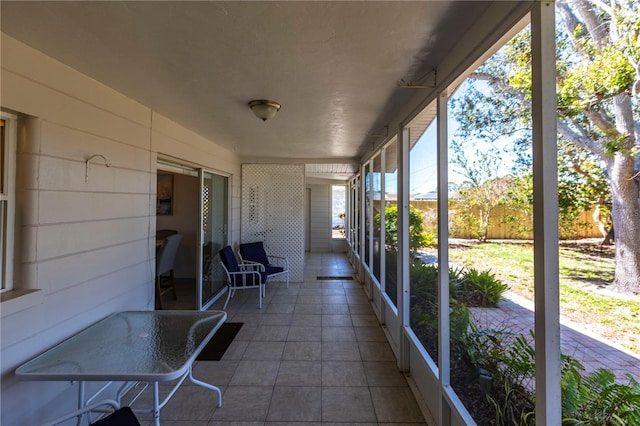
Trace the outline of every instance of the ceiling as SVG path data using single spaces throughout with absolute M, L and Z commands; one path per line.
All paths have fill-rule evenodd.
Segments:
M 485 1 L 418 1 L 385 2 L 381 1 L 235 2 L 203 1 L 191 2 L 153 1 L 59 2 L 16 2 L 1 0 L 1 31 L 157 111 L 208 139 L 237 153 L 246 161 L 305 162 L 308 176 L 346 178 L 387 137 L 389 123 L 397 123 L 398 110 L 420 101 L 420 90 L 401 88 L 398 81 L 423 83 L 477 18 L 491 5 Z M 282 104 L 282 109 L 273 119 L 263 122 L 253 115 L 247 104 L 251 99 L 272 99 Z

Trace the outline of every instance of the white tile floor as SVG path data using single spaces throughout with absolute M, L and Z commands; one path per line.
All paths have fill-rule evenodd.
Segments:
M 223 406 L 217 409 L 215 393 L 186 381 L 161 412 L 161 421 L 164 426 L 179 425 L 309 425 L 426 425 L 425 420 L 404 376 L 397 370 L 394 355 L 361 287 L 356 281 L 317 280 L 316 276 L 351 276 L 352 270 L 345 256 L 338 254 L 311 254 L 306 259 L 304 283 L 291 283 L 288 290 L 283 282 L 268 285 L 262 310 L 258 309 L 257 289 L 237 292 L 227 308 L 228 321 L 243 322 L 243 326 L 221 361 L 198 361 L 194 368 L 194 376 L 219 386 L 223 393 Z M 151 416 L 139 415 L 142 425 L 150 424 Z M 150 395 L 148 389 L 138 401 L 148 403 Z M 222 301 L 212 308 L 221 309 Z

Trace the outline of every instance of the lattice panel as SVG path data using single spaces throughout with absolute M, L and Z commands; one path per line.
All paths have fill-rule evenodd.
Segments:
M 304 204 L 305 194 L 304 165 L 254 164 L 243 164 L 242 169 L 242 211 L 241 242 L 263 241 L 268 254 L 285 256 L 289 259 L 290 275 L 290 280 L 296 282 L 302 282 L 304 277 Z
M 202 189 L 202 195 L 203 199 L 202 204 L 203 209 L 202 213 L 202 217 L 203 231 L 205 236 L 209 236 L 209 227 L 210 219 L 209 217 L 210 213 L 209 204 L 209 188 L 206 181 Z M 204 242 L 208 242 L 210 240 L 210 236 L 209 238 Z

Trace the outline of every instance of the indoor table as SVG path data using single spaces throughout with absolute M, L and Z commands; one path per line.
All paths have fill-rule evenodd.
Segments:
M 188 376 L 193 383 L 218 392 L 218 406 L 222 405 L 222 395 L 219 388 L 208 383 L 195 379 L 192 374 L 193 361 L 227 318 L 225 311 L 127 311 L 114 314 L 96 323 L 19 367 L 15 375 L 22 380 L 45 381 L 79 381 L 78 409 L 93 402 L 100 392 L 107 388 L 111 382 L 124 382 L 117 395 L 117 402 L 131 388 L 130 383 L 145 382 L 153 384 L 153 408 L 136 412 L 153 412 L 155 425 L 160 426 L 159 413 Z M 108 382 L 89 398 L 85 400 L 85 381 Z M 159 399 L 159 382 L 178 381 L 162 403 Z

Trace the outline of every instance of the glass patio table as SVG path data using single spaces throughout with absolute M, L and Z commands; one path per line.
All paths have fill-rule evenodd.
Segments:
M 117 403 L 131 387 L 130 383 L 143 382 L 153 383 L 154 404 L 152 409 L 135 410 L 139 412 L 153 412 L 155 424 L 159 426 L 159 411 L 171 398 L 187 377 L 194 383 L 217 392 L 219 407 L 223 403 L 220 388 L 195 379 L 192 374 L 192 366 L 195 359 L 226 319 L 225 311 L 127 311 L 114 314 L 96 323 L 19 367 L 15 375 L 22 380 L 45 381 L 79 381 L 78 409 L 88 405 L 112 382 L 124 382 L 117 395 Z M 177 383 L 163 401 L 159 400 L 159 383 L 178 379 Z M 89 398 L 85 400 L 85 384 L 89 381 L 108 382 Z

